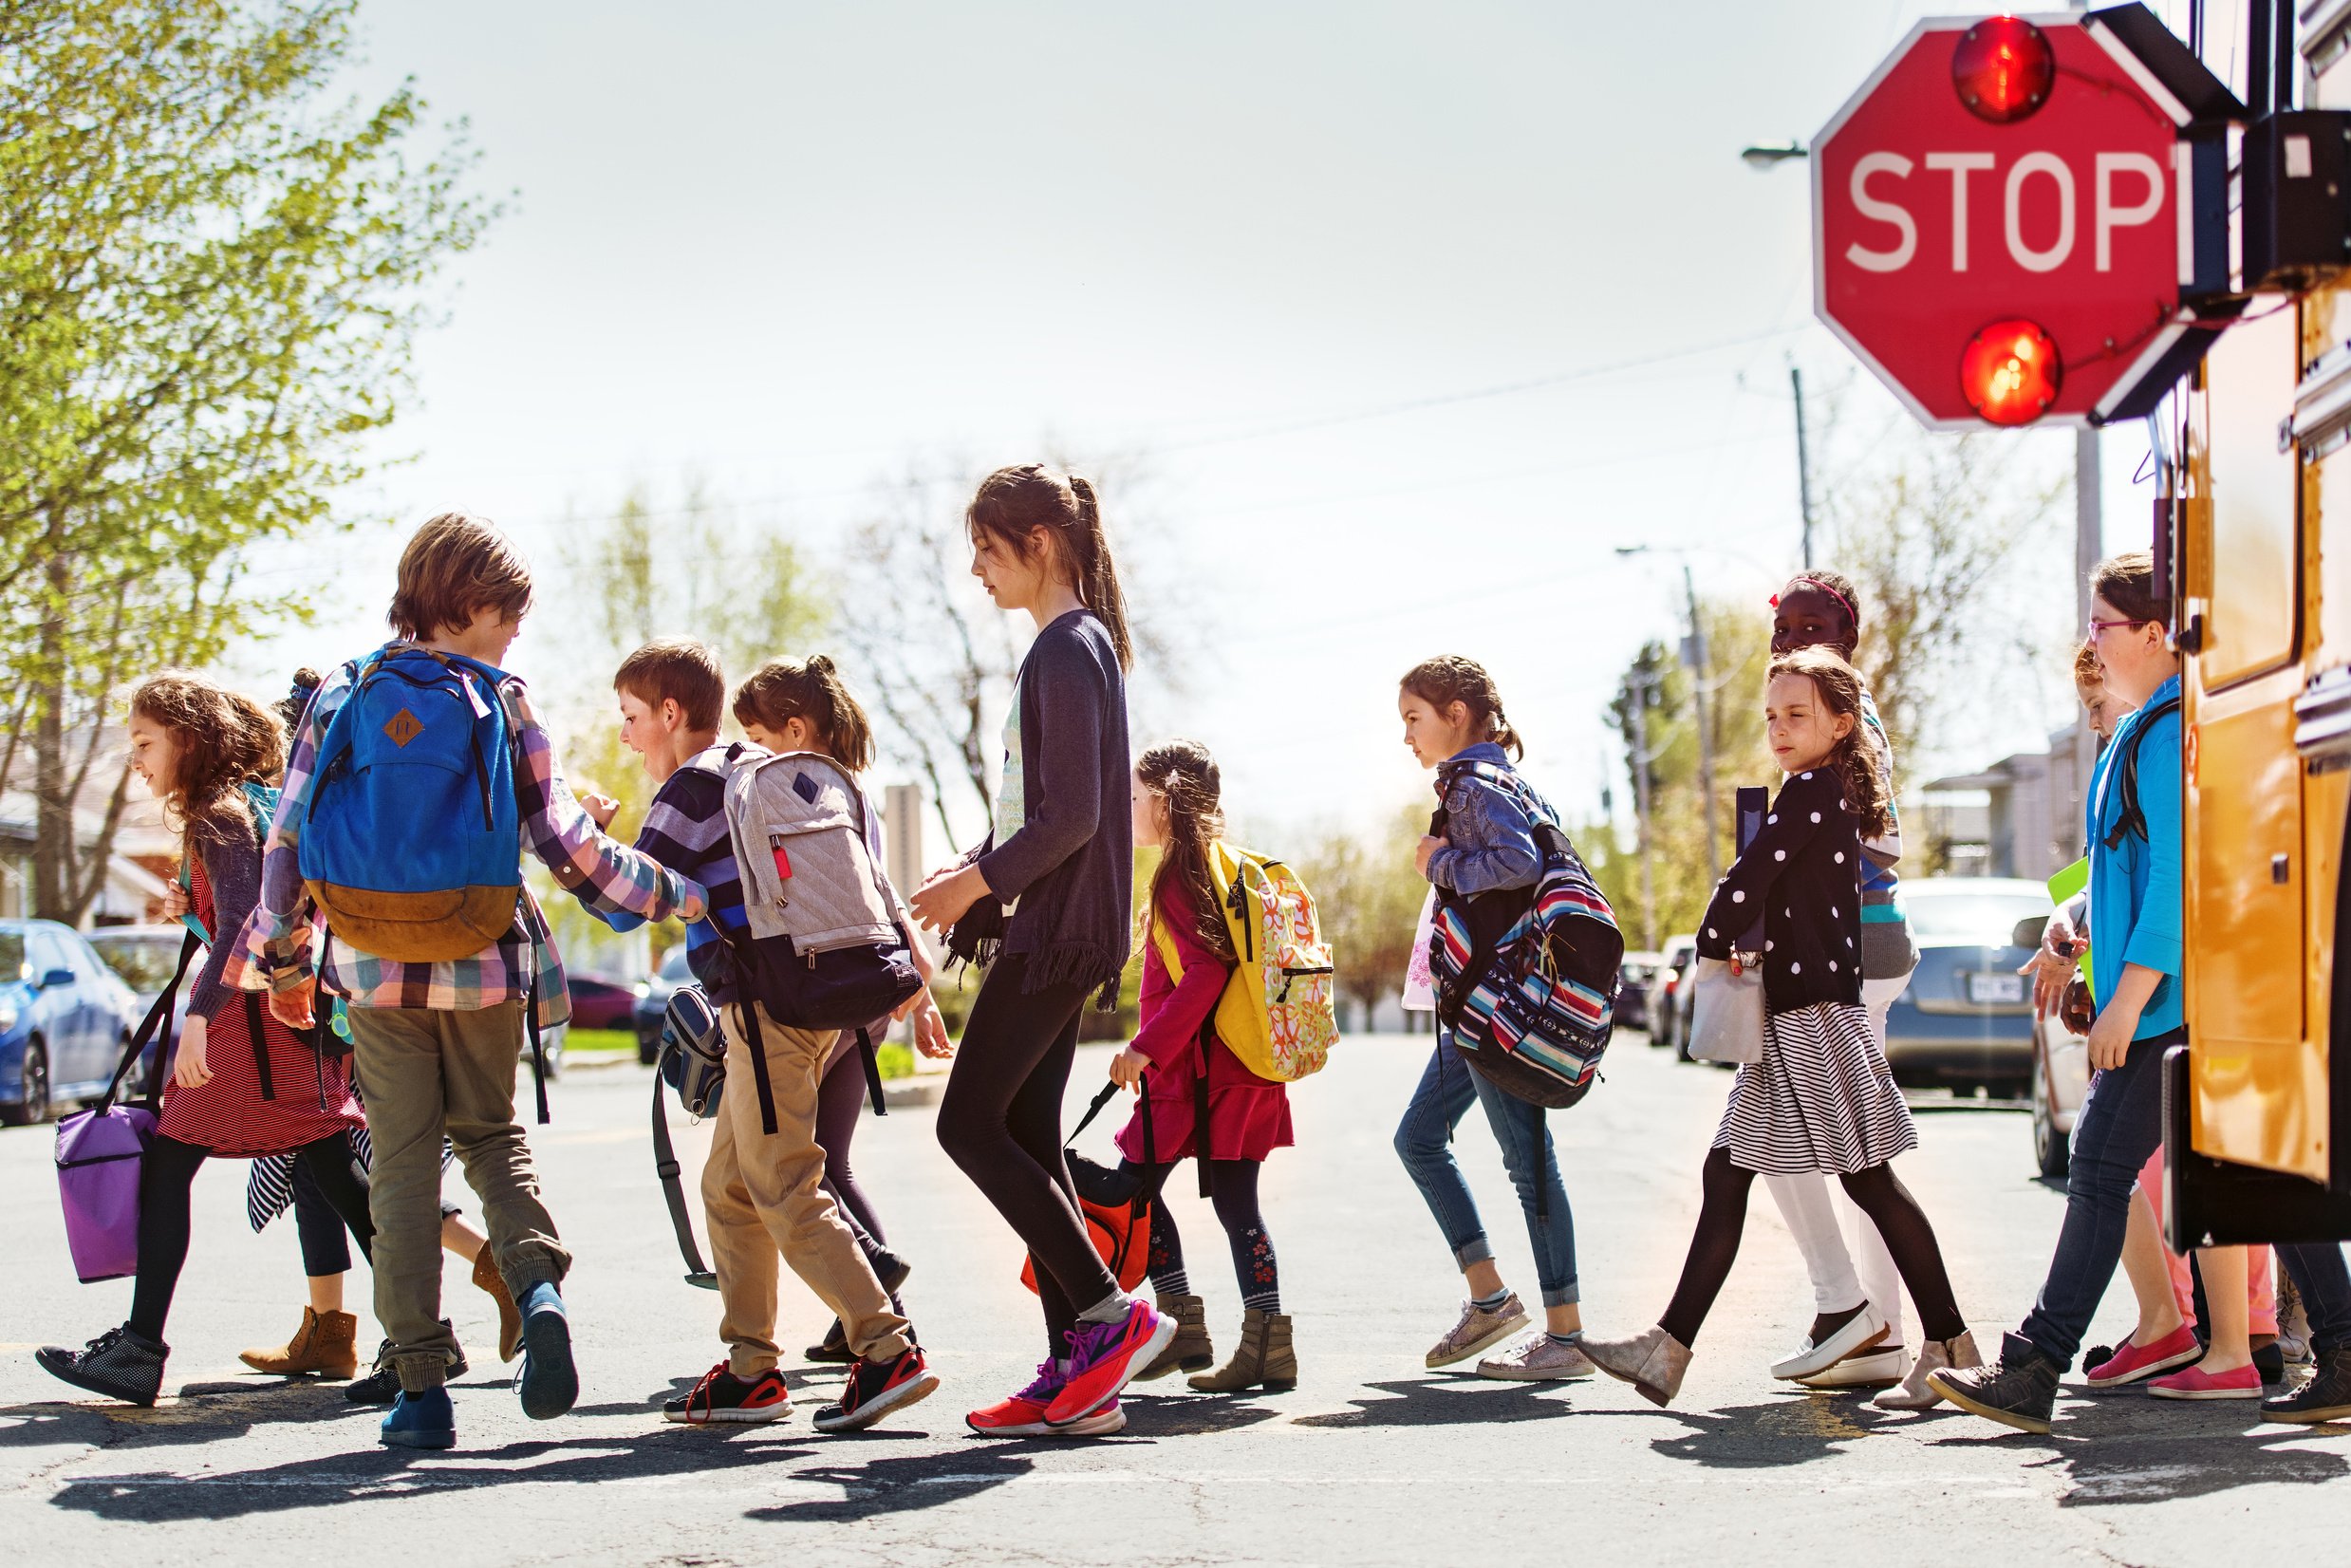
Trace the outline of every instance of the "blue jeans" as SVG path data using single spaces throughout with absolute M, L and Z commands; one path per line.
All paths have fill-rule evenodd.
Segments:
M 2055 1254 L 2037 1303 L 2018 1332 L 2062 1370 L 2069 1368 L 2119 1261 L 2127 1226 L 2131 1192 L 2139 1171 L 2162 1141 L 2162 1058 L 2169 1047 L 2186 1040 L 2183 1029 L 2133 1042 L 2122 1066 L 2099 1071 L 2092 1081 L 2074 1131 L 2065 1212 Z
M 1579 1301 L 1572 1216 L 1557 1166 L 1553 1144 L 1539 1110 L 1511 1096 L 1471 1072 L 1452 1048 L 1449 1035 L 1443 1033 L 1394 1136 L 1394 1148 L 1434 1216 L 1461 1268 L 1494 1258 L 1473 1198 L 1450 1149 L 1451 1135 L 1474 1100 L 1482 1104 L 1524 1211 L 1544 1307 L 1562 1306 Z

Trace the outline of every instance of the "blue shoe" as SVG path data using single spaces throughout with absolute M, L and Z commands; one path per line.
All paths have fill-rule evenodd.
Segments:
M 515 1384 L 525 1414 L 535 1420 L 552 1419 L 568 1412 L 577 1400 L 578 1385 L 566 1309 L 553 1283 L 542 1282 L 532 1285 L 518 1303 L 523 1316 L 523 1354 Z
M 421 1393 L 403 1391 L 398 1395 L 381 1427 L 380 1441 L 383 1445 L 432 1449 L 446 1449 L 455 1447 L 454 1409 L 445 1389 L 438 1388 Z

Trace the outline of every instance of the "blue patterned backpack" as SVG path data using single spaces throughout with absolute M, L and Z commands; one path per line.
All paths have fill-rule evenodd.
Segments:
M 1588 1093 L 1610 1037 L 1624 942 L 1611 908 L 1549 808 L 1507 768 L 1471 761 L 1446 773 L 1446 788 L 1465 772 L 1509 796 L 1530 819 L 1543 865 L 1535 887 L 1464 896 L 1440 888 L 1429 956 L 1439 1016 L 1467 1066 L 1513 1096 L 1542 1109 L 1564 1109 Z M 1442 811 L 1430 832 L 1443 832 Z

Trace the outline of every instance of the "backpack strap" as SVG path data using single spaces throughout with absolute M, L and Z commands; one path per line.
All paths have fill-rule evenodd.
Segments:
M 262 1006 L 259 994 L 251 990 L 242 992 L 245 1014 L 256 1073 L 263 1101 L 272 1101 L 276 1098 L 272 1074 L 269 1061 Z
M 654 1075 L 651 1111 L 651 1132 L 656 1174 L 662 1185 L 678 1245 L 687 1267 L 686 1282 L 700 1288 L 717 1290 L 716 1274 L 706 1265 L 696 1241 L 681 1184 L 681 1167 L 676 1155 L 667 1122 L 663 1098 L 667 1086 L 658 1070 Z
M 183 937 L 176 972 L 171 981 L 163 988 L 138 1027 L 103 1095 L 91 1108 L 97 1114 L 103 1115 L 114 1104 L 127 1075 L 161 1026 L 164 1037 L 169 1040 L 177 993 L 200 944 L 193 931 Z M 158 1097 L 159 1084 L 151 1078 L 145 1098 L 151 1102 Z M 159 1050 L 155 1078 L 159 1079 L 162 1064 L 161 1054 Z
M 877 1050 L 868 1027 L 860 1027 L 857 1032 L 857 1048 L 862 1063 L 871 1110 L 876 1117 L 887 1115 L 883 1080 L 879 1070 Z
M 551 1120 L 547 1088 L 548 1078 L 548 1062 L 542 1032 L 537 979 L 535 968 L 528 986 L 525 1004 L 525 1025 L 531 1046 L 536 1103 L 536 1118 L 539 1125 L 548 1125 Z
M 2137 775 L 2140 748 L 2149 730 L 2163 719 L 2180 711 L 2180 700 L 2176 696 L 2165 699 L 2143 713 L 2140 722 L 2135 725 L 2118 762 L 2121 808 L 2118 822 L 2103 841 L 2109 851 L 2118 849 L 2128 836 L 2135 835 L 2144 840 L 2149 837 L 2148 825 L 2138 797 Z

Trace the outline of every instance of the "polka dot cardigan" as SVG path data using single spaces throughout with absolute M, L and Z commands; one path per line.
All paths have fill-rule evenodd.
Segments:
M 1860 998 L 1860 843 L 1856 820 L 1845 806 L 1840 774 L 1825 766 L 1786 777 L 1761 831 L 1718 886 L 1700 924 L 1696 945 L 1699 956 L 1720 960 L 1762 948 L 1766 1005 L 1775 1014 L 1820 1003 L 1858 1004 Z M 1752 939 L 1760 918 L 1761 943 Z

